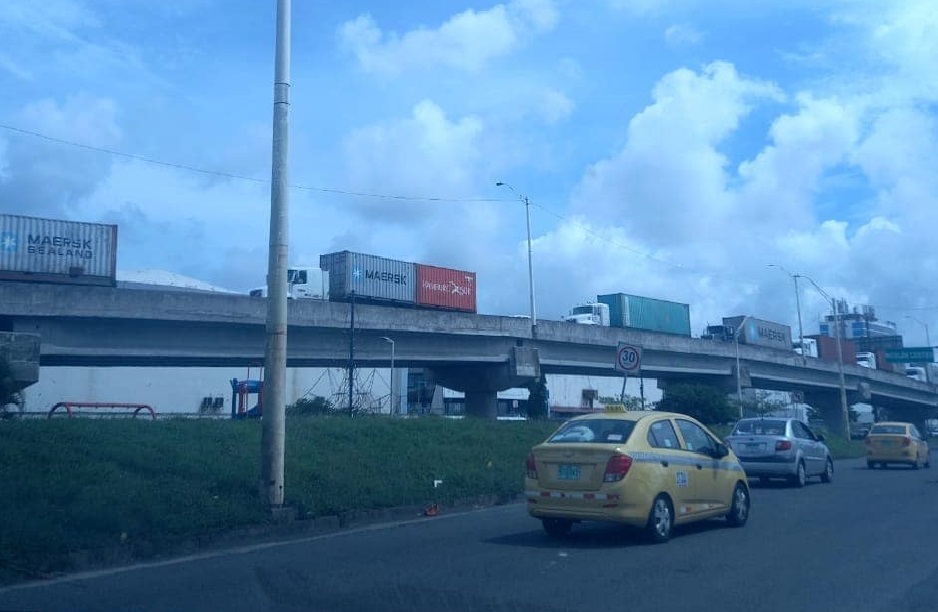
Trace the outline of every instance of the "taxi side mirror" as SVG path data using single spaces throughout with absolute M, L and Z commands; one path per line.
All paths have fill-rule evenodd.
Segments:
M 729 451 L 728 447 L 724 444 L 720 443 L 716 447 L 713 454 L 715 458 L 720 459 L 727 457 L 729 455 Z

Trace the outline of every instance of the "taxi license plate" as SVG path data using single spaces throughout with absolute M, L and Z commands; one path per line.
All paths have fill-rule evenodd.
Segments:
M 569 464 L 560 464 L 558 467 L 558 480 L 580 480 L 580 466 Z

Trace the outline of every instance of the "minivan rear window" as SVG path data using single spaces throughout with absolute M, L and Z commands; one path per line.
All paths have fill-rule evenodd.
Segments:
M 589 419 L 591 420 L 573 421 L 565 424 L 546 442 L 551 443 L 575 443 L 579 442 L 620 444 L 627 441 L 634 428 L 634 421 L 619 419 Z

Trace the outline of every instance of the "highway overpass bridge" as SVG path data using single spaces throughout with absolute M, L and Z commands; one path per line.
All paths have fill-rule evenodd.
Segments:
M 395 341 L 395 366 L 429 368 L 438 383 L 465 393 L 468 413 L 494 417 L 496 391 L 524 385 L 541 374 L 615 375 L 614 359 L 617 342 L 626 341 L 643 347 L 642 376 L 657 379 L 660 388 L 678 382 L 703 382 L 723 387 L 729 392 L 736 389 L 736 352 L 732 343 L 626 329 L 592 327 L 553 321 L 538 321 L 537 337 L 533 337 L 527 317 L 509 317 L 369 305 L 355 305 L 354 360 L 356 367 L 389 367 L 390 351 L 384 336 Z M 39 334 L 42 366 L 242 366 L 262 364 L 264 356 L 266 300 L 238 295 L 170 290 L 93 287 L 0 281 L 0 331 Z M 740 380 L 743 387 L 804 392 L 806 402 L 822 411 L 831 426 L 843 425 L 837 364 L 799 356 L 791 352 L 739 345 Z M 297 299 L 289 304 L 288 365 L 292 367 L 335 367 L 349 364 L 351 309 L 350 304 Z M 865 401 L 888 411 L 891 417 L 920 421 L 936 412 L 938 399 L 932 386 L 898 374 L 844 365 L 848 402 Z

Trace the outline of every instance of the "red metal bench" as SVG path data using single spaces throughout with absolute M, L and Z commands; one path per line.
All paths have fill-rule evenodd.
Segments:
M 157 418 L 155 410 L 151 406 L 144 404 L 109 402 L 76 402 L 66 401 L 57 403 L 49 410 L 47 418 L 51 419 L 56 410 L 63 407 L 69 417 L 74 417 L 73 408 L 95 408 L 126 409 L 128 410 L 133 409 L 133 419 L 141 412 L 145 410 L 149 412 L 153 420 Z

